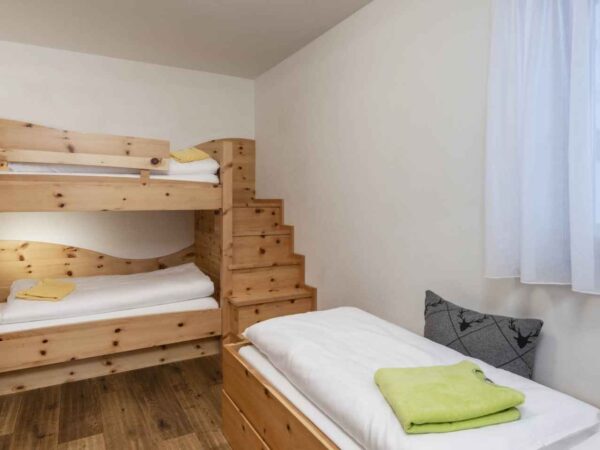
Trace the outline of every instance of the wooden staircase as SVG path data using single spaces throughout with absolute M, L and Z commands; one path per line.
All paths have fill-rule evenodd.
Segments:
M 284 206 L 282 200 L 261 200 L 255 198 L 255 142 L 250 140 L 235 140 L 234 145 L 233 170 L 233 233 L 230 263 L 227 268 L 231 271 L 230 289 L 223 295 L 230 305 L 228 331 L 231 338 L 238 336 L 246 327 L 263 320 L 283 315 L 305 312 L 316 308 L 316 289 L 305 284 L 305 258 L 294 252 L 294 227 L 284 224 Z M 213 148 L 204 145 L 203 150 L 218 152 L 221 147 L 216 144 Z

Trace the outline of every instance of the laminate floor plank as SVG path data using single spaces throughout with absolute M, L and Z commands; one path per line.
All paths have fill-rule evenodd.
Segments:
M 60 406 L 60 387 L 56 386 L 27 392 L 22 394 L 22 403 L 15 427 L 12 437 L 10 449 L 15 450 L 34 449 L 39 450 L 52 450 L 57 449 Z
M 130 383 L 138 401 L 156 439 L 166 440 L 190 434 L 193 430 L 186 414 L 177 400 L 165 371 L 158 367 L 149 369 L 135 373 L 130 373 Z
M 221 361 L 217 355 L 203 358 L 102 377 L 6 396 L 0 396 L 0 450 L 185 450 L 189 449 L 212 450 L 230 449 L 221 431 L 220 392 L 222 388 Z
M 59 443 L 73 441 L 90 436 L 101 434 L 103 430 L 101 413 L 100 408 L 100 394 L 99 383 L 92 379 L 61 385 L 61 402 L 59 424 Z
M 14 395 L 0 396 L 0 436 L 13 433 L 18 416 L 21 407 L 22 397 L 21 393 Z
M 95 434 L 97 435 L 89 436 L 67 442 L 62 443 L 58 445 L 58 450 L 106 450 L 103 434 Z

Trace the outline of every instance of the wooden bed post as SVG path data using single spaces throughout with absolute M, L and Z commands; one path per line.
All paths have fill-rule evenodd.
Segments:
M 230 331 L 230 313 L 229 298 L 232 293 L 232 277 L 231 268 L 233 252 L 233 142 L 226 140 L 223 144 L 220 174 L 222 189 L 221 240 L 220 295 L 220 304 L 222 312 L 222 331 L 223 341 L 226 343 L 231 340 Z

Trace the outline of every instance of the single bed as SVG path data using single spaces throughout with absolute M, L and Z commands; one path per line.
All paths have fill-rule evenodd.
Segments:
M 576 445 L 597 431 L 600 421 L 598 409 L 547 387 L 476 360 L 487 376 L 499 384 L 511 386 L 525 393 L 527 399 L 521 410 L 522 418 L 517 422 L 477 429 L 443 434 L 406 435 L 373 382 L 373 373 L 379 367 L 410 367 L 453 363 L 466 359 L 463 355 L 354 308 L 339 308 L 334 310 L 278 318 L 255 325 L 246 330 L 245 335 L 251 342 L 229 346 L 224 357 L 224 429 L 235 449 L 253 439 L 261 441 L 269 448 L 415 449 L 480 449 L 484 442 L 486 450 L 564 449 Z M 240 422 L 250 429 L 240 434 Z

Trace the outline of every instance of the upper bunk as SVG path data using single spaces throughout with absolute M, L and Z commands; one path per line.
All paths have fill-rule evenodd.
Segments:
M 224 140 L 198 146 L 209 145 L 213 158 L 201 164 L 181 164 L 171 159 L 169 141 L 99 134 L 90 134 L 50 128 L 25 122 L 0 119 L 0 212 L 104 211 L 199 210 L 220 210 L 227 198 L 231 198 L 232 176 L 233 142 Z

